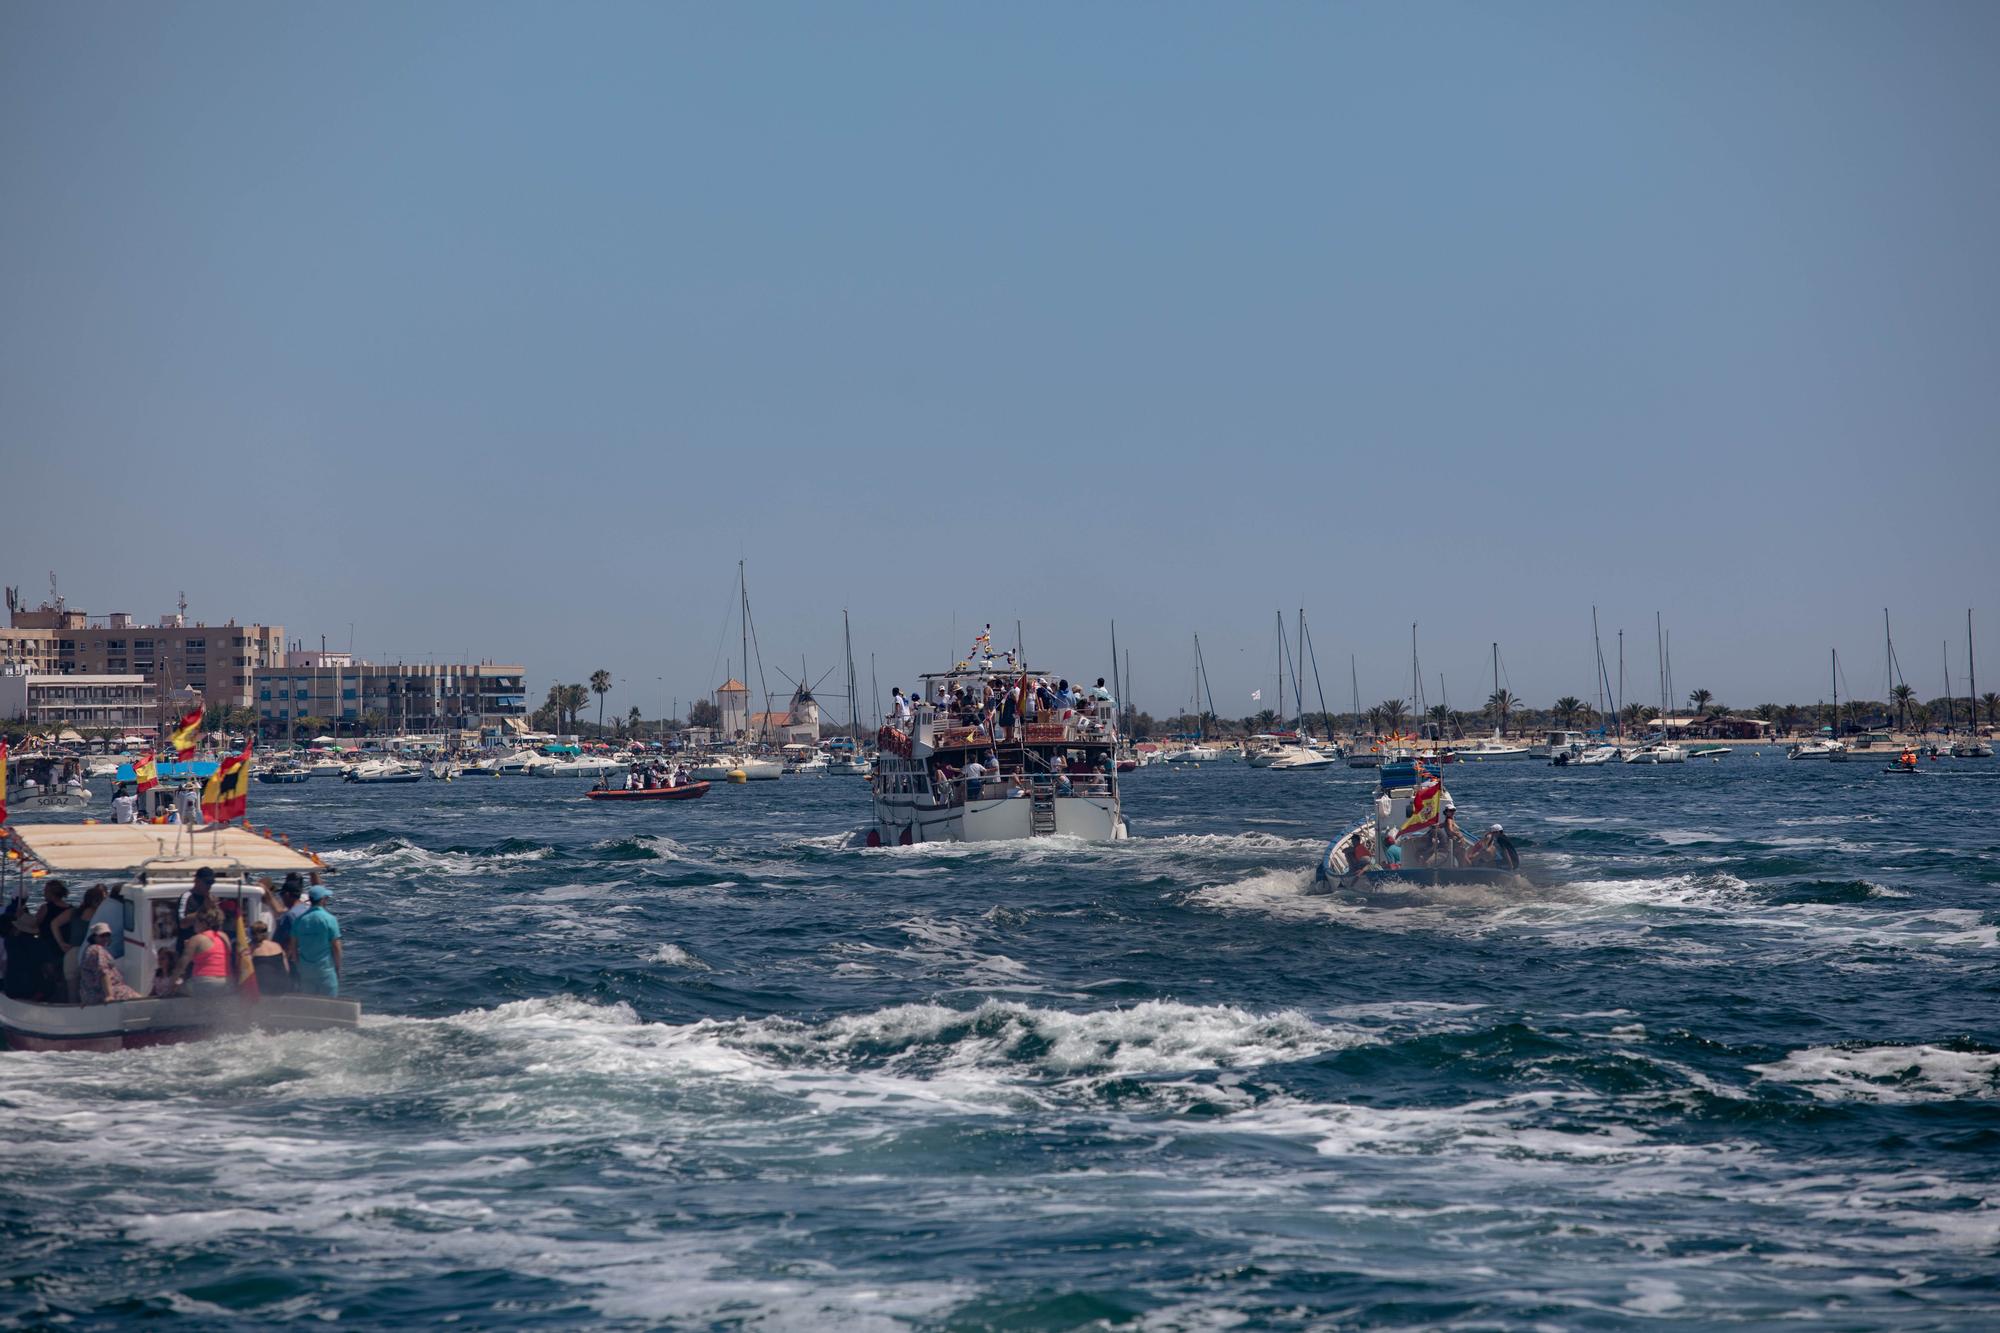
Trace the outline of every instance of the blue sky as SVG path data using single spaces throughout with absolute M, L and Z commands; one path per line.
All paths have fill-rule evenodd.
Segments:
M 1589 607 L 1633 638 L 1632 697 L 1651 698 L 1653 611 L 1672 628 L 1677 692 L 1704 686 L 1731 704 L 1822 697 L 1830 644 L 1862 694 L 1880 694 L 1880 611 L 1893 607 L 1906 674 L 1932 694 L 1971 604 L 2000 685 L 1992 503 L 2000 478 L 2000 154 L 1999 8 L 1983 4 L 801 6 L 14 3 L 0 13 L 0 437 L 8 501 L 0 573 L 36 594 L 54 567 L 77 604 L 154 615 L 185 587 L 198 616 L 260 618 L 382 658 L 482 656 L 526 662 L 534 689 L 607 666 L 648 714 L 717 683 L 737 557 L 745 556 L 766 663 L 836 664 L 843 605 L 887 686 L 948 660 L 953 626 L 1023 621 L 1032 656 L 1072 675 L 1103 672 L 1112 617 L 1149 709 L 1185 700 L 1198 630 L 1222 713 L 1242 714 L 1271 669 L 1273 611 L 1307 606 L 1331 698 L 1357 656 L 1365 701 L 1407 694 L 1409 623 L 1455 702 L 1484 695 L 1494 639 L 1520 695 L 1593 694 Z

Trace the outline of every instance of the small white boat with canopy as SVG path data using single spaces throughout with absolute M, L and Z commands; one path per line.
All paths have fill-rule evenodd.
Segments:
M 201 868 L 215 872 L 211 899 L 249 928 L 269 916 L 258 879 L 296 872 L 308 878 L 324 871 L 317 859 L 276 839 L 237 826 L 16 824 L 9 831 L 5 892 L 10 910 L 33 910 L 30 898 L 48 878 L 100 880 L 123 906 L 122 954 L 117 960 L 119 974 L 142 998 L 99 1004 L 49 1003 L 0 995 L 0 1029 L 9 1044 L 22 1049 L 104 1051 L 209 1038 L 249 1030 L 308 1031 L 357 1027 L 362 1006 L 352 1000 L 293 994 L 252 997 L 253 987 L 211 996 L 152 997 L 158 950 L 173 945 L 179 925 L 178 905 Z M 231 974 L 248 961 L 238 954 Z

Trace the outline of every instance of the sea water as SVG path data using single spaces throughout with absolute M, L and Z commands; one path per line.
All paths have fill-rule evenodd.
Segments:
M 0 1321 L 18 1324 L 542 1328 L 1617 1327 L 1811 1320 L 1827 1328 L 1976 1328 L 2000 1319 L 2000 768 L 1960 760 L 1911 776 L 1742 755 L 1678 768 L 1464 766 L 1449 777 L 1467 829 L 1501 820 L 1522 849 L 1533 887 L 1311 896 L 1322 841 L 1366 809 L 1372 774 L 1149 768 L 1125 780 L 1134 840 L 864 849 L 865 784 L 826 776 L 716 789 L 692 804 L 593 805 L 575 783 L 511 777 L 403 786 L 254 786 L 253 816 L 325 855 L 348 948 L 345 990 L 368 1010 L 358 1032 L 261 1036 L 120 1054 L 0 1054 Z

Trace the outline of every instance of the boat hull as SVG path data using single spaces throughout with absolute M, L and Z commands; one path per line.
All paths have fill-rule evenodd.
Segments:
M 1034 827 L 1034 801 L 1026 797 L 965 801 L 962 805 L 930 806 L 913 799 L 878 795 L 875 804 L 875 830 L 881 842 L 889 845 L 946 842 L 1026 840 L 1038 836 L 1068 837 L 1086 841 L 1114 841 L 1129 835 L 1117 802 L 1100 797 L 1053 797 L 1054 829 L 1038 835 Z
M 622 802 L 682 800 L 697 799 L 705 795 L 711 784 L 705 780 L 674 787 L 635 790 L 615 789 L 591 790 L 584 794 L 593 801 Z
M 228 996 L 149 998 L 104 1005 L 51 1005 L 0 997 L 0 1035 L 14 1049 L 42 1051 L 113 1051 L 207 1039 L 252 1031 L 314 1031 L 357 1027 L 362 1007 L 355 1001 L 303 995 L 275 996 L 253 1002 Z

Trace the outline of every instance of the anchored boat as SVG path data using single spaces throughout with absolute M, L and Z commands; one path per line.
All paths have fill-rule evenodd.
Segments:
M 7 846 L 20 855 L 8 898 L 18 902 L 30 887 L 44 881 L 34 870 L 56 877 L 88 877 L 108 883 L 124 906 L 123 950 L 117 967 L 126 984 L 145 998 L 101 1004 L 52 1003 L 0 995 L 0 1030 L 9 1044 L 21 1049 L 111 1051 L 132 1047 L 183 1042 L 251 1030 L 303 1031 L 356 1027 L 362 1006 L 352 1000 L 292 994 L 248 998 L 253 991 L 152 998 L 158 950 L 172 945 L 179 925 L 178 905 L 201 868 L 216 873 L 210 896 L 226 914 L 241 914 L 246 928 L 269 917 L 262 890 L 252 877 L 296 872 L 307 875 L 323 870 L 315 859 L 246 828 L 217 825 L 39 825 L 12 825 Z

